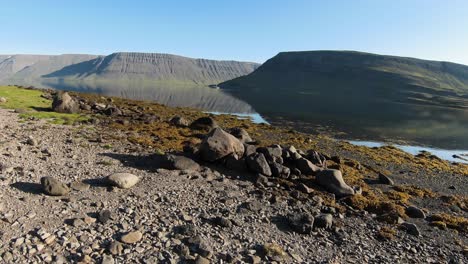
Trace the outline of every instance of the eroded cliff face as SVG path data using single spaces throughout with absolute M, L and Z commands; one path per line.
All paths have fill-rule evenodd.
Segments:
M 140 78 L 171 82 L 189 82 L 197 84 L 214 84 L 248 74 L 254 71 L 260 65 L 255 63 L 231 61 L 221 61 L 201 59 L 194 59 L 175 55 L 154 53 L 131 53 L 124 52 L 120 53 L 115 53 L 105 57 L 101 57 L 78 64 L 69 66 L 59 71 L 51 73 L 46 77 L 75 78 L 81 79 L 102 78 L 107 78 L 136 79 Z
M 0 81 L 8 82 L 14 80 L 27 80 L 41 78 L 41 76 L 61 69 L 67 66 L 94 59 L 99 56 L 93 55 L 71 54 L 67 54 L 63 55 L 0 55 Z

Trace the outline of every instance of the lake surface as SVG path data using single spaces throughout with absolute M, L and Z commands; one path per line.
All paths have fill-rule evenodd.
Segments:
M 310 133 L 326 133 L 338 139 L 354 140 L 370 142 L 389 142 L 404 146 L 427 146 L 436 149 L 468 149 L 468 111 L 459 109 L 435 107 L 394 102 L 367 102 L 363 104 L 357 101 L 347 109 L 340 107 L 344 102 L 337 101 L 332 98 L 325 100 L 317 100 L 313 95 L 302 95 L 294 98 L 294 104 L 287 105 L 281 101 L 271 101 L 266 98 L 255 97 L 251 105 L 239 99 L 229 91 L 200 86 L 186 87 L 180 87 L 157 85 L 146 82 L 117 81 L 109 83 L 84 82 L 41 79 L 33 84 L 34 86 L 62 90 L 96 93 L 108 96 L 115 96 L 132 99 L 154 101 L 165 105 L 177 107 L 183 106 L 197 108 L 212 113 L 229 113 L 251 118 L 256 122 L 291 127 L 299 131 Z M 262 109 L 261 114 L 257 113 L 255 109 Z

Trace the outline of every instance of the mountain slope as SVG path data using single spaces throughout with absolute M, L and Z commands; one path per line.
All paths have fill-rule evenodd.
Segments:
M 468 66 L 453 63 L 422 60 L 418 59 L 345 51 L 309 51 L 305 52 L 283 52 L 268 61 L 251 74 L 228 81 L 219 85 L 223 88 L 228 89 L 251 104 L 259 111 L 275 112 L 279 103 L 285 112 L 308 112 L 312 103 L 322 105 L 324 110 L 329 105 L 339 106 L 344 110 L 365 108 L 365 103 L 383 101 L 424 104 L 461 108 L 468 108 Z M 261 103 L 266 101 L 271 103 L 267 104 Z
M 228 61 L 220 61 L 201 59 L 194 59 L 175 55 L 152 53 L 115 53 L 105 57 L 101 57 L 88 61 L 77 64 L 71 65 L 60 70 L 43 76 L 47 78 L 58 78 L 88 80 L 103 79 L 144 79 L 156 81 L 168 82 L 200 84 L 205 85 L 214 84 L 248 74 L 257 68 L 259 64 L 246 62 Z
M 19 81 L 17 80 L 25 81 L 38 78 L 45 74 L 59 70 L 66 66 L 90 60 L 98 57 L 94 55 L 66 54 L 64 55 L 4 55 L 0 56 L 0 81 L 8 82 Z

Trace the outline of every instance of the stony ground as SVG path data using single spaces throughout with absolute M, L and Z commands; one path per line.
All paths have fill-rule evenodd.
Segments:
M 1 166 L 0 185 L 0 263 L 7 263 L 214 263 L 446 263 L 467 263 L 467 233 L 448 229 L 438 229 L 426 224 L 422 218 L 407 220 L 418 225 L 420 235 L 414 235 L 377 220 L 377 215 L 349 208 L 344 213 L 321 203 L 319 199 L 294 199 L 277 195 L 282 186 L 258 187 L 244 175 L 214 165 L 204 166 L 200 172 L 159 169 L 149 150 L 125 141 L 102 140 L 99 128 L 92 126 L 66 126 L 49 124 L 43 120 L 22 121 L 14 111 L 0 109 L 0 162 Z M 284 217 L 304 211 L 312 212 L 316 215 L 327 212 L 333 216 L 333 226 L 329 228 L 315 228 L 311 234 L 304 235 L 294 232 Z M 71 185 L 73 190 L 68 195 L 56 197 L 43 194 L 39 178 L 49 176 Z M 121 189 L 110 186 L 101 180 L 108 175 L 117 172 L 131 173 L 142 178 L 138 184 L 129 189 Z M 393 239 L 382 238 L 387 228 Z M 459 191 L 466 190 L 466 186 L 457 186 Z

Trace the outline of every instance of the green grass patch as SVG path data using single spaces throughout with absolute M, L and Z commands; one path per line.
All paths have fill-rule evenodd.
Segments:
M 8 101 L 5 103 L 1 103 L 0 107 L 8 109 L 21 109 L 26 112 L 19 115 L 22 118 L 27 119 L 31 118 L 46 119 L 53 124 L 58 124 L 71 125 L 75 123 L 85 121 L 89 119 L 89 116 L 78 114 L 68 114 L 52 112 L 51 107 L 52 101 L 42 97 L 41 96 L 43 91 L 20 88 L 15 86 L 0 86 L 0 97 L 5 97 Z

